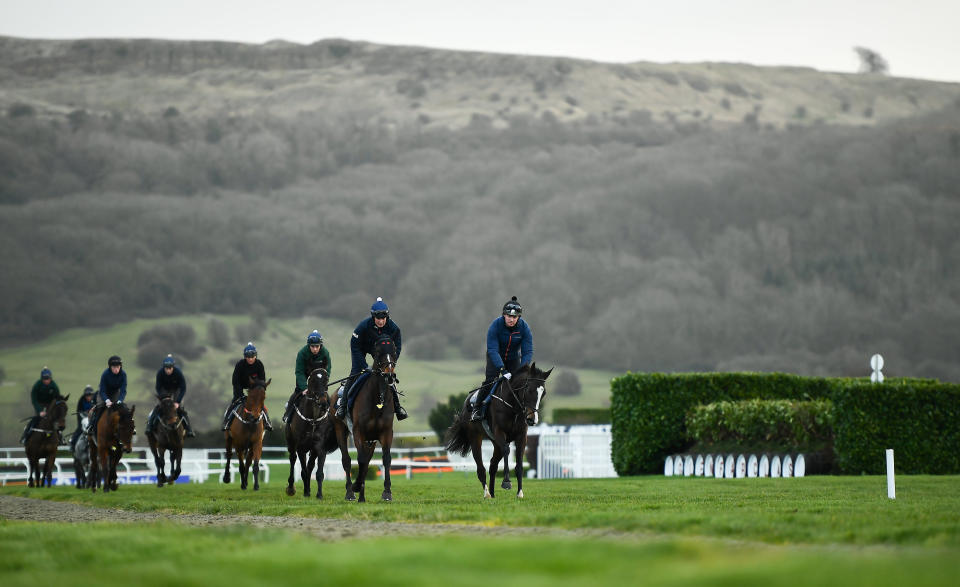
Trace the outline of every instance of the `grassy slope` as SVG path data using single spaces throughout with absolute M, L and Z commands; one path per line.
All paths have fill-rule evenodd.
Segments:
M 188 382 L 188 407 L 191 376 L 215 377 L 219 405 L 225 406 L 232 393 L 230 383 L 234 363 L 240 358 L 243 343 L 233 342 L 230 351 L 213 350 L 207 339 L 207 316 L 185 316 L 155 320 L 139 320 L 118 324 L 106 329 L 71 329 L 35 344 L 0 350 L 0 363 L 6 371 L 6 380 L 0 388 L 0 444 L 7 446 L 15 442 L 21 429 L 16 421 L 30 414 L 29 391 L 44 365 L 49 366 L 62 392 L 75 400 L 87 383 L 97 387 L 108 356 L 115 353 L 123 356 L 128 374 L 128 402 L 143 404 L 143 419 L 152 395 L 155 369 L 145 370 L 136 365 L 136 341 L 142 331 L 161 323 L 190 323 L 197 334 L 198 342 L 209 348 L 202 358 L 187 363 L 184 372 Z M 334 365 L 333 378 L 345 377 L 350 370 L 349 340 L 354 324 L 324 319 L 268 319 L 267 331 L 255 342 L 268 377 L 273 379 L 268 395 L 268 410 L 279 415 L 294 385 L 294 360 L 308 333 L 316 327 L 323 334 Z M 479 334 L 476 358 L 439 361 L 418 361 L 407 355 L 402 358 L 398 371 L 401 381 L 400 388 L 406 395 L 403 402 L 412 416 L 397 427 L 397 431 L 426 431 L 429 411 L 438 401 L 446 401 L 449 395 L 473 388 L 482 380 L 482 352 Z M 548 418 L 556 407 L 609 406 L 609 380 L 615 373 L 592 370 L 577 370 L 584 391 L 577 397 L 548 396 L 545 412 Z M 202 430 L 220 419 L 221 412 L 211 414 L 193 413 L 194 423 Z M 247 323 L 249 318 L 237 316 L 218 316 L 230 326 Z M 418 330 L 416 324 L 403 324 L 405 336 L 414 336 Z M 551 366 L 547 358 L 541 358 L 543 366 Z
M 165 487 L 129 486 L 105 497 L 65 487 L 39 491 L 7 487 L 0 492 L 133 510 L 290 516 L 595 529 L 601 532 L 584 537 L 410 537 L 361 540 L 359 549 L 349 541 L 324 544 L 298 533 L 245 527 L 204 529 L 165 524 L 47 524 L 0 521 L 0 576 L 5 584 L 43 584 L 62 579 L 92 578 L 103 565 L 109 566 L 105 586 L 136 576 L 138 584 L 167 584 L 174 579 L 187 584 L 254 584 L 283 574 L 285 582 L 350 581 L 390 584 L 479 584 L 500 578 L 526 585 L 653 581 L 657 583 L 933 585 L 952 585 L 960 569 L 960 477 L 900 477 L 897 501 L 887 500 L 882 477 L 810 477 L 802 479 L 723 480 L 652 477 L 609 480 L 527 480 L 523 502 L 501 492 L 496 500 L 483 500 L 472 472 L 394 480 L 394 503 L 348 503 L 341 501 L 338 481 L 328 488 L 326 501 L 283 496 L 281 483 L 271 483 L 256 494 L 217 484 Z M 222 573 L 223 568 L 239 569 L 250 558 L 260 562 L 235 573 Z M 632 535 L 605 534 L 610 530 L 631 531 Z M 371 492 L 378 493 L 379 482 L 371 482 Z M 122 550 L 102 547 L 122 543 Z

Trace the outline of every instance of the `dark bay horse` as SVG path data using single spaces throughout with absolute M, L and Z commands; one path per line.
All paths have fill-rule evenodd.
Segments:
M 65 420 L 68 410 L 67 402 L 69 395 L 64 398 L 56 398 L 50 401 L 44 409 L 45 415 L 41 417 L 31 432 L 25 446 L 25 450 L 29 465 L 28 487 L 48 487 L 52 485 L 52 473 L 60 440 L 60 433 L 65 427 Z M 40 459 L 45 459 L 44 466 L 41 473 L 40 464 Z
M 538 424 L 540 407 L 546 393 L 545 383 L 552 370 L 542 371 L 533 363 L 520 369 L 508 380 L 501 377 L 482 422 L 474 422 L 469 419 L 472 411 L 470 396 L 466 399 L 462 410 L 446 433 L 446 450 L 465 456 L 471 450 L 477 466 L 477 476 L 484 490 L 484 497 L 494 498 L 494 485 L 499 463 L 502 457 L 504 464 L 503 489 L 511 489 L 508 460 L 511 441 L 515 446 L 515 470 L 518 486 L 517 498 L 523 498 L 522 483 L 522 463 L 526 443 L 528 426 Z M 489 466 L 490 477 L 488 486 L 480 445 L 485 437 L 492 439 L 494 450 Z
M 161 487 L 166 483 L 174 483 L 181 473 L 181 466 L 185 429 L 183 420 L 175 406 L 174 395 L 177 390 L 167 390 L 158 397 L 158 404 L 156 411 L 158 416 L 156 427 L 147 434 L 149 445 L 154 458 L 157 471 L 157 486 Z M 165 475 L 165 456 L 169 451 L 170 465 L 170 478 Z
M 396 385 L 397 379 L 395 369 L 397 355 L 395 345 L 389 337 L 382 337 L 375 342 L 373 366 L 369 375 L 356 392 L 352 408 L 348 414 L 352 427 L 352 432 L 343 421 L 335 420 L 335 431 L 346 478 L 346 499 L 351 501 L 355 499 L 354 491 L 359 493 L 359 502 L 365 502 L 365 482 L 369 464 L 375 449 L 376 441 L 380 442 L 383 457 L 384 489 L 381 498 L 385 501 L 392 501 L 390 473 L 391 451 L 393 437 L 394 407 L 392 386 Z M 356 480 L 351 483 L 351 460 L 347 443 L 348 435 L 351 431 L 358 454 L 358 472 Z
M 309 497 L 311 472 L 316 464 L 317 499 L 322 499 L 323 470 L 327 453 L 337 448 L 336 437 L 333 432 L 333 416 L 330 411 L 331 403 L 327 390 L 330 374 L 324 369 L 314 369 L 308 378 L 307 390 L 297 398 L 292 415 L 285 427 L 285 438 L 287 444 L 290 466 L 286 495 L 295 496 L 294 481 L 295 460 L 299 460 L 304 491 L 304 497 Z
M 226 466 L 223 478 L 223 483 L 230 483 L 231 477 L 230 466 L 232 451 L 236 450 L 242 489 L 246 489 L 248 485 L 248 476 L 252 465 L 254 484 L 253 490 L 259 490 L 259 462 L 261 457 L 264 432 L 263 413 L 266 391 L 272 380 L 253 380 L 242 405 L 235 410 L 229 429 L 225 432 L 226 452 Z
M 132 451 L 132 439 L 136 431 L 134 419 L 135 406 L 128 408 L 124 403 L 115 403 L 103 411 L 96 425 L 96 429 L 91 431 L 90 454 L 91 463 L 89 484 L 93 493 L 102 484 L 104 493 L 118 489 L 117 478 L 117 466 L 123 454 Z

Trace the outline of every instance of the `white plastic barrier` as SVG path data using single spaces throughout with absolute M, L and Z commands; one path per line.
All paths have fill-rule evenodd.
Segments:
M 611 450 L 612 438 L 609 425 L 563 426 L 540 426 L 534 429 L 539 437 L 536 466 L 538 477 L 545 479 L 554 478 L 604 478 L 617 476 L 611 460 Z M 672 475 L 678 475 L 684 472 L 683 459 L 678 456 L 675 460 Z
M 732 453 L 725 455 L 682 454 L 666 456 L 664 463 L 664 476 L 688 476 L 728 478 L 805 477 L 806 457 L 801 453 L 794 456 L 789 454 L 782 455 L 766 454 L 737 454 Z

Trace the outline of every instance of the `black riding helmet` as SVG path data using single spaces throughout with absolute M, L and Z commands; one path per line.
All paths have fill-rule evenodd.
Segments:
M 122 360 L 119 356 L 115 355 L 112 355 L 108 360 L 108 366 L 121 366 L 122 368 Z
M 506 303 L 503 307 L 502 314 L 508 316 L 514 316 L 518 317 L 522 315 L 522 307 L 517 301 L 517 296 L 512 296 L 511 300 Z

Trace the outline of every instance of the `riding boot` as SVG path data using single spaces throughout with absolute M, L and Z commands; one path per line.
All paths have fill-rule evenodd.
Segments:
M 273 431 L 273 428 L 266 406 L 264 406 L 262 411 L 264 419 L 264 426 L 267 431 Z
M 222 428 L 223 432 L 228 430 L 233 417 L 234 407 L 236 402 L 232 402 L 225 411 Z
M 281 421 L 284 423 L 288 423 L 292 415 L 293 410 L 298 396 L 302 391 L 296 387 L 288 400 L 285 406 L 285 411 Z
M 400 404 L 399 395 L 397 389 L 394 387 L 392 387 L 393 396 L 395 407 L 395 413 L 398 421 L 402 421 L 408 417 L 408 414 L 404 408 Z
M 483 414 L 483 410 L 485 398 L 485 393 L 481 390 L 478 394 L 471 414 L 470 421 L 481 421 Z
M 147 423 L 145 433 L 149 435 L 153 433 L 156 424 L 155 420 L 156 412 L 156 407 L 149 414 L 147 419 Z
M 337 398 L 337 408 L 335 414 L 336 419 L 344 420 L 346 416 L 347 410 L 347 404 L 345 396 L 345 386 L 341 385 L 336 394 Z
M 195 433 L 190 422 L 188 414 L 184 409 L 180 408 L 179 412 L 182 417 L 184 425 L 185 431 L 185 436 L 189 438 L 197 437 Z
M 25 445 L 29 436 L 32 425 L 32 419 L 24 429 L 20 438 L 20 444 Z

